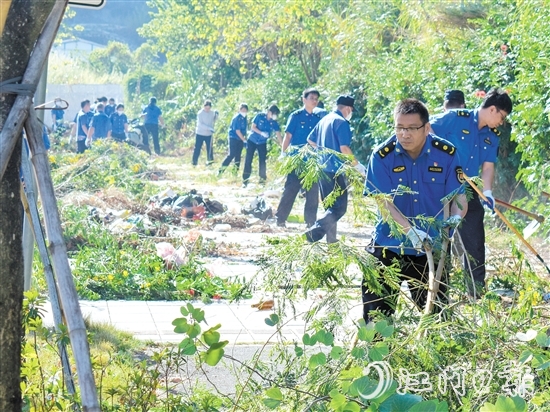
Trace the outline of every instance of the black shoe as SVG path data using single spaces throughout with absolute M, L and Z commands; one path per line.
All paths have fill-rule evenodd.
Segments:
M 266 180 L 264 179 L 260 179 L 259 181 L 259 185 L 264 186 L 265 186 L 266 182 Z
M 277 224 L 276 222 L 277 227 L 286 228 L 286 224 L 285 222 L 281 222 L 277 221 Z
M 243 188 L 247 188 L 248 183 L 243 183 L 241 187 Z

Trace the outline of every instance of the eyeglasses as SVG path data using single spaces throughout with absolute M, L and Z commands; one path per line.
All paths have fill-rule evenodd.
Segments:
M 394 129 L 396 133 L 397 134 L 405 132 L 407 133 L 410 132 L 415 132 L 423 128 L 426 124 L 427 123 L 425 123 L 420 126 L 416 127 L 403 127 L 395 126 Z
M 319 97 L 314 95 L 311 95 L 307 97 L 306 100 L 317 101 L 319 101 Z
M 505 123 L 504 122 L 507 116 L 507 114 L 503 113 L 500 109 L 496 108 L 498 114 L 499 113 L 501 117 L 501 123 Z

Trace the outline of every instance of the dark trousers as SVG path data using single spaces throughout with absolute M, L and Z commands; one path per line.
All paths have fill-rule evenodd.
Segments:
M 259 170 L 260 182 L 267 180 L 266 171 L 267 145 L 266 143 L 258 144 L 248 141 L 247 146 L 244 168 L 243 175 L 243 181 L 246 185 L 248 182 L 251 174 L 252 168 L 252 163 L 256 150 L 258 151 L 259 165 Z
M 473 198 L 468 203 L 468 210 L 459 229 L 460 236 L 464 245 L 465 253 L 463 262 L 466 274 L 466 282 L 468 286 L 469 293 L 473 296 L 472 276 L 476 285 L 477 293 L 485 287 L 485 241 L 484 218 L 485 211 L 479 199 L 478 193 L 472 190 L 473 194 Z M 470 276 L 470 268 L 472 274 Z
M 277 222 L 281 224 L 286 222 L 291 210 L 296 197 L 302 188 L 302 184 L 296 173 L 292 172 L 287 177 L 282 197 L 278 206 L 276 214 Z M 316 220 L 319 199 L 319 187 L 317 183 L 314 183 L 312 187 L 305 192 L 304 220 L 305 220 L 307 227 L 312 227 Z
M 393 264 L 395 258 L 398 262 L 401 273 L 399 278 L 401 282 L 407 280 L 412 299 L 421 311 L 424 309 L 427 299 L 429 276 L 429 270 L 426 255 L 399 255 L 374 243 L 374 248 L 367 250 L 373 255 L 386 267 Z M 367 323 L 371 320 L 370 311 L 378 310 L 388 315 L 392 315 L 395 311 L 399 290 L 392 289 L 384 280 L 383 268 L 380 278 L 381 285 L 385 288 L 386 293 L 383 297 L 369 291 L 363 283 L 362 287 L 363 317 Z M 447 303 L 446 295 L 448 280 L 448 276 L 445 270 L 439 285 L 439 289 L 434 307 L 434 312 L 439 312 L 441 308 L 441 303 Z
M 124 141 L 126 138 L 126 136 L 124 132 L 120 133 L 116 133 L 112 132 L 111 137 L 116 140 L 119 141 Z
M 230 162 L 234 160 L 234 162 L 236 169 L 239 169 L 241 160 L 242 150 L 244 146 L 244 142 L 240 139 L 229 138 L 229 153 L 223 161 L 220 170 L 222 171 L 229 166 Z
M 203 143 L 205 143 L 206 147 L 207 159 L 207 163 L 213 162 L 212 135 L 207 136 L 196 134 L 195 145 L 192 160 L 192 164 L 197 165 Z
M 343 174 L 337 176 L 333 173 L 327 173 L 319 182 L 321 197 L 324 201 L 336 188 L 341 192 L 335 199 L 331 206 L 326 209 L 322 217 L 316 221 L 312 227 L 305 233 L 307 240 L 311 242 L 315 242 L 320 240 L 326 235 L 326 239 L 327 243 L 334 243 L 337 241 L 336 234 L 338 220 L 343 217 L 347 210 L 348 197 L 347 182 Z
M 77 153 L 84 153 L 84 152 L 87 148 L 86 143 L 86 139 L 81 139 L 83 140 L 77 140 Z
M 159 128 L 158 124 L 145 124 L 148 134 L 152 136 L 153 143 L 154 147 L 154 150 L 156 154 L 160 154 L 159 135 Z M 149 145 L 149 141 L 148 136 L 144 136 L 143 141 L 144 141 L 144 145 L 148 147 Z

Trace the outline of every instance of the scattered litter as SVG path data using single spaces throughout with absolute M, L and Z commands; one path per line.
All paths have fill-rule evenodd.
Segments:
M 265 198 L 261 196 L 257 196 L 250 204 L 248 208 L 243 208 L 242 213 L 246 215 L 251 215 L 264 221 L 269 218 L 273 216 L 272 208 L 267 205 Z
M 157 256 L 161 257 L 165 262 L 165 264 L 168 269 L 173 269 L 174 265 L 178 267 L 186 263 L 187 250 L 181 245 L 177 250 L 171 243 L 165 242 L 161 242 L 156 244 Z
M 252 308 L 256 308 L 259 310 L 271 310 L 274 306 L 274 300 L 270 299 L 265 301 L 261 300 L 257 303 L 251 305 Z
M 218 232 L 227 232 L 231 230 L 232 228 L 233 227 L 229 224 L 217 224 L 213 227 L 213 231 Z

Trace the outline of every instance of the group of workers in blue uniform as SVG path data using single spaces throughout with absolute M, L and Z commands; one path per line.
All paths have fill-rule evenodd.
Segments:
M 351 148 L 352 132 L 349 121 L 353 114 L 355 101 L 352 96 L 342 95 L 337 98 L 335 111 L 327 112 L 316 107 L 320 94 L 316 89 L 306 89 L 302 95 L 303 108 L 290 114 L 282 143 L 283 153 L 288 156 L 303 155 L 299 148 L 310 144 L 317 152 L 324 174 L 305 194 L 304 216 L 307 227 L 304 236 L 311 243 L 326 238 L 327 243 L 337 242 L 337 222 L 346 213 L 348 202 L 348 182 L 341 168 L 347 162 L 365 177 L 365 195 L 374 197 L 380 209 L 380 216 L 374 230 L 371 243 L 367 249 L 380 263 L 382 293 L 375 293 L 363 285 L 363 316 L 366 322 L 371 321 L 372 311 L 380 311 L 388 315 L 394 313 L 397 293 L 384 279 L 384 268 L 398 262 L 400 280 L 407 280 L 413 301 L 420 309 L 425 305 L 428 291 L 428 268 L 425 246 L 441 244 L 443 226 L 460 235 L 464 248 L 464 265 L 471 277 L 467 287 L 470 296 L 480 297 L 485 285 L 484 205 L 493 211 L 495 204 L 492 192 L 500 133 L 498 128 L 512 111 L 512 102 L 507 93 L 499 89 L 489 90 L 480 106 L 472 110 L 464 108 L 464 93 L 455 89 L 445 94 L 444 113 L 430 117 L 427 107 L 418 99 L 405 99 L 397 103 L 394 112 L 394 134 L 374 149 L 366 167 L 356 160 Z M 233 159 L 238 167 L 243 146 L 248 145 L 243 180 L 245 187 L 250 176 L 250 166 L 255 150 L 260 154 L 260 180 L 265 182 L 265 144 L 271 133 L 281 130 L 275 120 L 280 111 L 274 106 L 256 116 L 247 140 L 246 104 L 242 104 L 229 129 L 229 153 L 218 174 L 222 174 Z M 299 175 L 294 171 L 287 175 L 282 197 L 276 213 L 277 225 L 284 226 L 296 197 L 303 185 Z M 481 201 L 475 191 L 467 188 L 464 176 L 482 177 L 486 201 Z M 446 301 L 447 274 L 440 281 L 435 311 Z M 323 200 L 333 192 L 330 206 L 317 218 L 319 194 Z M 387 223 L 389 215 L 396 225 Z

